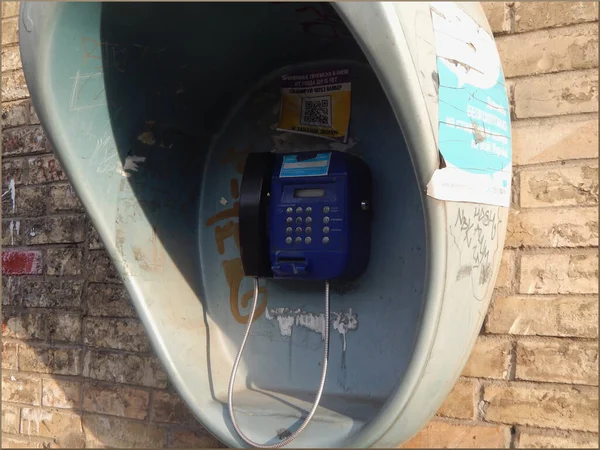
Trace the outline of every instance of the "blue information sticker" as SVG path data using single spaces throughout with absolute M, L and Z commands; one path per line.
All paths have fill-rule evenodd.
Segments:
M 320 153 L 309 159 L 303 159 L 302 154 L 298 155 L 286 155 L 285 154 L 280 172 L 280 177 L 307 177 L 324 176 L 328 174 L 329 164 L 330 164 L 331 152 L 327 153 Z
M 443 200 L 465 201 L 505 206 L 510 205 L 510 185 L 512 174 L 512 143 L 510 127 L 510 111 L 504 77 L 498 52 L 492 36 L 459 8 L 450 3 L 434 2 L 432 8 L 432 19 L 436 42 L 439 112 L 438 142 L 439 150 L 447 166 L 436 171 L 428 186 L 428 194 Z

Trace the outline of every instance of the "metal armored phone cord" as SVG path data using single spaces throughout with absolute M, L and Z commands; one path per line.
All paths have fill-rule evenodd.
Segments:
M 294 440 L 307 426 L 315 413 L 318 406 L 324 389 L 327 371 L 328 362 L 330 326 L 330 288 L 329 281 L 326 281 L 325 288 L 324 347 L 324 355 L 322 372 L 319 386 L 313 407 L 300 427 L 291 435 L 278 443 L 270 445 L 255 443 L 244 435 L 240 429 L 235 419 L 233 408 L 233 389 L 238 368 L 241 358 L 249 333 L 257 306 L 259 289 L 258 277 L 254 277 L 254 294 L 252 307 L 248 322 L 242 342 L 234 363 L 229 384 L 228 393 L 228 407 L 231 420 L 235 430 L 246 443 L 254 447 L 267 449 L 274 448 L 281 448 Z

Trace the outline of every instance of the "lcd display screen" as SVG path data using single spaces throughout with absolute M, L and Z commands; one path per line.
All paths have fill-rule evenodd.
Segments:
M 323 197 L 325 193 L 324 189 L 306 188 L 308 189 L 295 189 L 294 192 L 294 197 L 297 198 L 314 198 Z

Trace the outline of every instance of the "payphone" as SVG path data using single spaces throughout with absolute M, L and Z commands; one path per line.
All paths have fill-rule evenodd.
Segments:
M 361 275 L 368 265 L 370 251 L 372 179 L 369 167 L 361 158 L 344 152 L 308 152 L 292 154 L 252 153 L 246 159 L 240 191 L 239 222 L 240 252 L 245 275 L 254 278 L 253 302 L 244 336 L 234 362 L 228 389 L 228 409 L 235 430 L 247 444 L 260 448 L 280 448 L 292 441 L 305 429 L 317 409 L 325 384 L 329 349 L 330 295 L 329 286 L 330 280 L 352 280 Z M 263 445 L 253 442 L 242 433 L 236 422 L 233 410 L 233 390 L 237 371 L 256 311 L 260 277 L 287 280 L 321 280 L 325 282 L 324 353 L 321 379 L 313 406 L 301 426 L 287 438 L 273 445 Z

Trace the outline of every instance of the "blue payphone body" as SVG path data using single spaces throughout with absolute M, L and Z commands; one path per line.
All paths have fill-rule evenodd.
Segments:
M 245 275 L 279 279 L 348 280 L 358 277 L 367 268 L 370 251 L 370 233 L 372 193 L 372 180 L 369 168 L 361 159 L 348 153 L 331 151 L 322 153 L 314 152 L 291 154 L 258 153 L 249 155 L 245 166 L 240 195 L 240 245 Z

